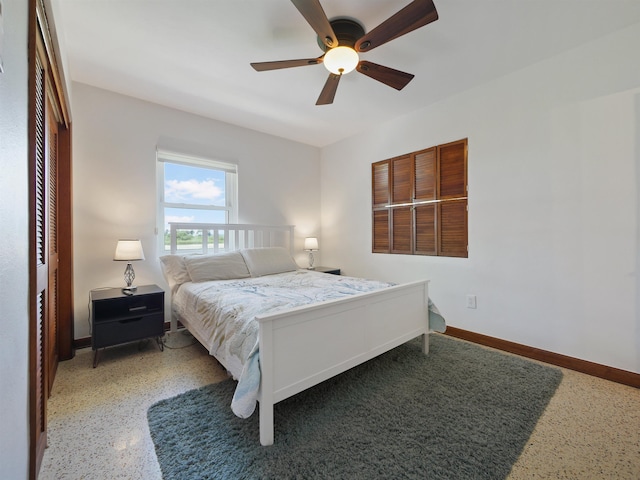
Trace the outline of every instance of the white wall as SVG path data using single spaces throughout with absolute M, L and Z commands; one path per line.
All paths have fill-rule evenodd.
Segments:
M 157 259 L 156 246 L 156 147 L 236 162 L 239 166 L 239 222 L 244 223 L 275 224 L 292 224 L 296 226 L 296 259 L 300 265 L 306 265 L 306 256 L 302 250 L 303 237 L 319 234 L 320 216 L 320 153 L 319 149 L 164 107 L 81 84 L 72 83 L 73 139 L 74 270 L 75 338 L 89 337 L 88 311 L 87 307 L 89 291 L 96 288 L 123 286 L 124 264 L 112 260 L 117 238 L 141 238 L 147 260 L 135 263 L 136 285 L 155 283 L 166 288 Z
M 4 33 L 2 53 L 4 73 L 0 73 L 0 173 L 0 220 L 2 235 L 0 246 L 0 304 L 2 308 L 0 322 L 0 479 L 27 479 L 29 470 L 28 459 L 29 444 L 28 397 L 29 390 L 28 377 L 29 362 L 28 350 L 28 211 L 28 66 L 27 61 L 28 3 L 23 0 L 3 0 Z
M 385 124 L 365 134 L 342 141 L 323 150 L 321 171 L 323 264 L 341 267 L 345 273 L 403 282 L 420 278 L 431 279 L 431 296 L 452 326 L 635 372 L 640 374 L 639 246 L 640 82 L 637 48 L 640 43 L 640 23 L 632 27 Z M 371 254 L 371 162 L 459 139 L 469 138 L 469 259 Z M 466 309 L 466 294 L 477 294 L 477 310 Z

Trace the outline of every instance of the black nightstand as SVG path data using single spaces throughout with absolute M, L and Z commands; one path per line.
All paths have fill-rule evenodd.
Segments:
M 121 288 L 115 288 L 90 291 L 91 308 L 92 346 L 94 353 L 93 367 L 97 367 L 98 357 L 98 349 L 119 344 L 155 337 L 160 350 L 164 350 L 161 338 L 164 334 L 164 291 L 156 285 L 139 286 L 135 291 L 124 293 Z
M 321 273 L 326 273 L 331 274 L 338 275 L 342 274 L 340 268 L 327 267 L 321 266 L 317 266 L 319 267 L 314 267 L 313 270 L 314 270 Z

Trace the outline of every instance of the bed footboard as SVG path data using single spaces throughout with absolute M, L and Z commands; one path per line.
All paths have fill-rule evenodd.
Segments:
M 429 344 L 428 281 L 420 281 L 323 303 L 289 310 L 285 312 L 258 318 L 259 324 L 261 383 L 259 402 L 260 428 L 260 441 L 262 445 L 272 445 L 274 441 L 273 405 L 278 402 L 373 358 L 414 338 L 423 335 L 423 353 L 428 353 Z

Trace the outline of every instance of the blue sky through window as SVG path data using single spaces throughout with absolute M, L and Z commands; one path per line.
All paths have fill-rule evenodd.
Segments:
M 166 203 L 178 203 L 188 205 L 224 206 L 226 202 L 225 185 L 225 171 L 216 170 L 166 162 L 164 166 L 164 199 Z M 205 210 L 190 208 L 180 208 L 166 207 L 165 212 L 165 231 L 168 230 L 168 222 L 205 222 L 226 223 L 226 211 L 214 210 Z

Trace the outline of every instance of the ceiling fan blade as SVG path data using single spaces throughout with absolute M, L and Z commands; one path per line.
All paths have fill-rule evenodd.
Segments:
M 370 62 L 366 61 L 360 61 L 356 68 L 357 71 L 378 81 L 398 90 L 403 89 L 414 77 L 414 75 Z
M 341 76 L 336 74 L 330 73 L 321 93 L 317 100 L 316 105 L 324 105 L 333 103 L 334 98 L 336 93 Z
M 305 59 L 285 60 L 281 61 L 259 62 L 254 62 L 250 65 L 257 71 L 265 71 L 272 70 L 295 67 L 311 65 L 322 64 L 323 56 L 316 58 Z
M 296 7 L 326 46 L 330 47 L 334 47 L 338 45 L 338 40 L 319 0 L 291 0 L 295 7 Z
M 432 0 L 415 0 L 383 22 L 371 31 L 363 36 L 356 42 L 355 47 L 356 51 L 363 52 L 369 51 L 381 45 L 434 21 L 438 19 L 438 14 Z

